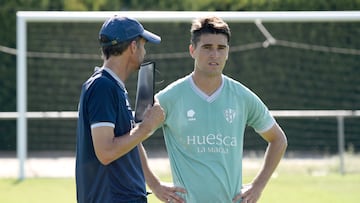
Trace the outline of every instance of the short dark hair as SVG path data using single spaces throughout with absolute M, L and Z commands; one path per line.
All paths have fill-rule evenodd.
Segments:
M 139 46 L 139 43 L 138 43 L 142 37 L 138 36 L 130 40 L 118 43 L 114 44 L 116 45 L 102 46 L 101 49 L 102 53 L 106 60 L 107 59 L 108 59 L 113 55 L 115 56 L 120 55 L 126 50 L 131 43 L 132 41 L 136 41 Z M 104 35 L 100 35 L 99 40 L 100 44 L 110 42 L 110 40 Z
M 190 43 L 196 46 L 202 34 L 223 34 L 227 37 L 227 41 L 230 42 L 231 32 L 229 27 L 227 23 L 220 18 L 215 16 L 209 16 L 207 17 L 199 18 L 194 20 L 192 24 L 190 32 L 191 32 L 191 38 Z

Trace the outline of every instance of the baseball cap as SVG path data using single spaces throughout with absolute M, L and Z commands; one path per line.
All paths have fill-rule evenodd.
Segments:
M 133 39 L 138 36 L 140 36 L 144 38 L 148 41 L 152 43 L 159 44 L 161 40 L 160 36 L 157 35 L 144 29 L 143 27 L 136 19 L 128 17 L 123 17 L 115 15 L 105 21 L 100 30 L 99 36 L 104 35 L 109 39 L 109 42 L 101 42 L 101 46 L 108 46 L 115 45 L 121 42 L 127 41 Z

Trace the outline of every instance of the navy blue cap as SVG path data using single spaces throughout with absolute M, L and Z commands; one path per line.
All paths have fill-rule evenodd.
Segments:
M 99 33 L 99 38 L 101 34 L 105 36 L 109 39 L 109 42 L 101 43 L 101 46 L 108 46 L 115 45 L 121 42 L 127 41 L 139 36 L 143 37 L 143 38 L 152 43 L 159 44 L 161 40 L 160 36 L 157 35 L 144 29 L 142 25 L 135 19 L 127 17 L 121 17 L 115 15 L 104 22 L 101 29 Z

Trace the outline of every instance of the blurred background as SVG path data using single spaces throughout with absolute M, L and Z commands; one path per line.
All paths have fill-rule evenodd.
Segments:
M 261 97 L 270 110 L 360 110 L 360 22 L 330 22 L 294 23 L 276 22 L 263 24 L 278 43 L 267 47 L 262 45 L 266 39 L 254 23 L 229 23 L 232 32 L 230 56 L 223 73 L 243 83 Z M 27 24 L 27 111 L 76 111 L 82 83 L 92 74 L 95 66 L 101 66 L 102 62 L 97 37 L 102 23 L 88 21 L 67 23 L 55 22 L 38 23 L 32 22 Z M 339 11 L 360 9 L 360 0 L 320 0 L 316 1 L 300 0 L 178 0 L 171 1 L 163 0 L 134 0 L 130 1 L 98 0 L 0 0 L 0 62 L 0 112 L 16 112 L 16 11 L 120 11 L 162 11 Z M 144 22 L 144 27 L 162 36 L 162 43 L 158 45 L 146 44 L 147 61 L 156 61 L 156 92 L 173 81 L 190 73 L 193 68 L 193 60 L 188 53 L 191 22 L 178 22 Z M 278 121 L 288 136 L 289 145 L 286 157 L 317 157 L 337 155 L 338 151 L 338 121 L 336 117 L 287 118 L 279 116 Z M 63 152 L 67 154 L 75 154 L 76 130 L 76 118 L 72 119 L 28 119 L 28 152 Z M 345 141 L 344 145 L 347 153 L 356 154 L 360 149 L 360 117 L 345 117 L 344 122 Z M 16 152 L 16 119 L 2 119 L 0 121 L 0 153 L 12 154 Z M 262 154 L 267 144 L 251 129 L 246 130 L 244 149 L 246 155 Z M 159 129 L 151 138 L 143 143 L 149 151 L 165 150 L 162 133 Z M 134 107 L 137 75 L 135 73 L 126 83 L 132 105 Z M 353 170 L 360 172 L 359 168 Z

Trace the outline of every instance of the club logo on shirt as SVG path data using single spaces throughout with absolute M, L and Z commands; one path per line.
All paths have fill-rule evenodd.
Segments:
M 224 114 L 225 118 L 228 123 L 232 123 L 234 121 L 236 114 L 235 110 L 233 109 L 229 109 L 231 108 L 227 109 L 224 111 Z
M 188 121 L 195 121 L 196 120 L 195 115 L 195 111 L 192 109 L 191 109 L 187 111 L 187 115 Z

